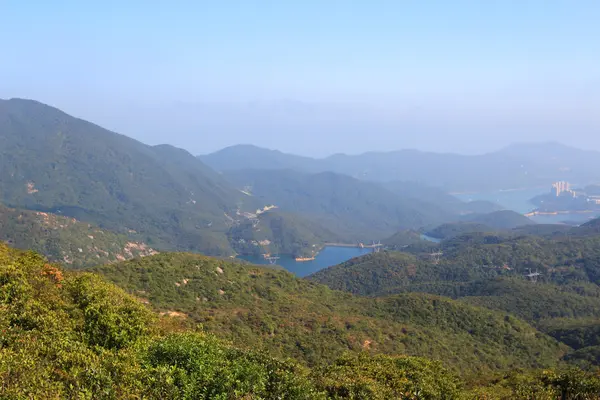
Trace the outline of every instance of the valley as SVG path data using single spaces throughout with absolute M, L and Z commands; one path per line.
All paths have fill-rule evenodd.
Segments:
M 530 399 L 544 391 L 548 400 L 584 381 L 584 399 L 599 392 L 600 234 L 598 218 L 582 224 L 540 224 L 503 204 L 498 195 L 462 198 L 448 194 L 450 189 L 393 173 L 388 182 L 350 173 L 348 157 L 335 156 L 336 164 L 247 147 L 235 148 L 235 160 L 217 161 L 233 150 L 199 158 L 169 145 L 149 146 L 29 100 L 0 101 L 0 198 L 0 278 L 0 388 L 12 397 L 73 398 L 99 393 L 99 387 L 105 388 L 103 399 L 123 398 L 123 392 L 143 398 L 179 398 L 188 391 L 211 393 L 198 398 L 223 398 L 235 384 L 246 398 L 338 399 L 349 398 L 401 398 L 410 385 L 419 385 L 429 399 Z M 230 168 L 215 171 L 201 160 Z
M 600 400 L 600 1 L 535 1 L 531 2 L 206 1 L 38 2 L 0 1 L 0 34 L 3 39 L 0 69 L 0 400 Z

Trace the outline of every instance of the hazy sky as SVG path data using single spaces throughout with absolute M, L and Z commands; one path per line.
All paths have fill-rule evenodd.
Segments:
M 67 112 L 151 144 L 170 143 L 200 154 L 240 142 L 309 155 L 407 148 L 468 153 L 489 151 L 514 141 L 557 140 L 580 147 L 600 149 L 600 0 L 500 0 L 378 1 L 374 0 L 184 1 L 132 0 L 122 1 L 0 0 L 0 98 L 25 97 L 51 104 Z

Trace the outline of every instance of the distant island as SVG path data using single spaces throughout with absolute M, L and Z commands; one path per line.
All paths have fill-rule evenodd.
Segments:
M 554 182 L 549 193 L 536 196 L 529 201 L 536 206 L 536 209 L 525 215 L 530 216 L 550 214 L 589 213 L 600 212 L 600 185 L 590 185 L 583 188 L 574 189 L 569 182 L 564 181 Z

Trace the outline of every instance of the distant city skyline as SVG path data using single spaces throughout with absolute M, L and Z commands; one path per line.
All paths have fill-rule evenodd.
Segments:
M 600 150 L 600 24 L 600 2 L 556 0 L 485 2 L 471 0 L 408 2 L 385 1 L 355 2 L 309 0 L 301 2 L 248 1 L 148 3 L 144 1 L 84 3 L 68 0 L 33 2 L 3 1 L 0 26 L 6 57 L 0 65 L 0 98 L 30 98 L 58 107 L 64 111 L 149 144 L 169 143 L 200 155 L 239 143 L 250 143 L 291 153 L 320 157 L 339 152 L 354 154 L 367 151 L 413 148 L 427 151 L 481 154 L 521 141 L 556 141 L 580 148 Z

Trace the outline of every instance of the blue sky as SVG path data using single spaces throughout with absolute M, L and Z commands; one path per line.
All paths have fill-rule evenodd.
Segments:
M 0 98 L 20 97 L 33 98 L 151 144 L 168 142 L 200 154 L 237 143 L 249 143 L 309 155 L 408 148 L 469 153 L 489 151 L 515 141 L 557 140 L 581 147 L 600 148 L 600 2 L 592 0 L 388 1 L 157 1 L 36 1 L 0 0 L 0 33 L 3 55 L 0 65 Z

